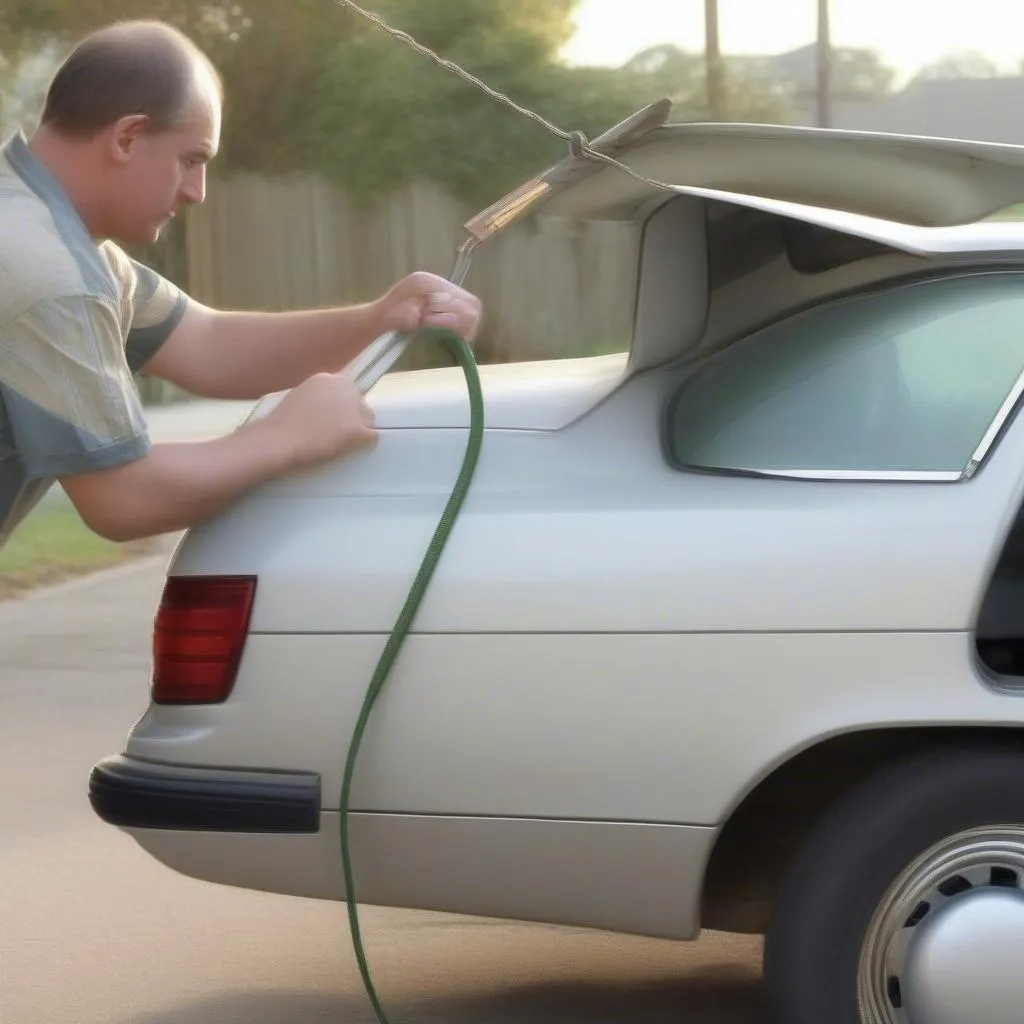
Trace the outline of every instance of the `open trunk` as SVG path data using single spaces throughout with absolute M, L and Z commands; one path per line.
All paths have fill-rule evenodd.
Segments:
M 665 124 L 670 108 L 667 100 L 652 105 L 594 141 L 593 147 L 649 178 L 687 190 L 711 190 L 725 197 L 753 197 L 822 208 L 920 227 L 941 227 L 973 223 L 1024 199 L 1024 146 L 856 131 L 756 124 L 704 123 Z M 570 156 L 473 218 L 467 226 L 476 237 L 486 237 L 530 212 L 571 217 L 593 207 L 617 207 L 627 216 L 651 198 L 655 190 L 620 170 L 590 158 Z
M 665 124 L 671 104 L 660 100 L 595 139 L 591 146 L 651 180 L 646 182 L 586 155 L 567 157 L 472 218 L 451 278 L 462 285 L 482 250 L 525 218 L 587 230 L 599 224 L 605 234 L 628 225 L 636 229 L 636 267 L 623 254 L 621 278 L 636 286 L 637 310 L 626 345 L 631 370 L 648 367 L 694 345 L 693 330 L 707 304 L 708 211 L 716 207 L 757 212 L 798 227 L 803 236 L 791 243 L 807 252 L 820 244 L 813 232 L 870 243 L 882 250 L 930 260 L 966 253 L 991 256 L 1019 248 L 1019 225 L 984 222 L 987 217 L 1024 199 L 1024 147 L 967 141 L 769 125 L 723 124 Z M 371 390 L 395 364 L 411 339 L 392 334 L 375 342 L 352 366 L 365 392 Z M 404 402 L 434 422 L 452 377 L 442 373 L 399 388 Z M 588 373 L 590 369 L 512 371 L 521 386 L 556 390 Z M 516 427 L 515 418 L 530 417 L 521 400 L 508 400 L 510 380 L 492 377 L 497 422 Z M 666 301 L 650 294 L 650 288 L 681 292 L 690 314 L 668 311 Z M 437 400 L 412 399 L 409 387 L 437 386 Z M 393 388 L 383 400 L 385 424 L 397 423 Z M 647 295 L 640 279 L 641 265 L 649 282 Z M 560 325 L 565 339 L 574 335 L 569 325 Z M 606 364 L 596 371 L 606 387 Z M 446 413 L 438 425 L 454 425 Z M 588 287 L 581 271 L 576 284 Z M 672 205 L 673 216 L 658 216 Z

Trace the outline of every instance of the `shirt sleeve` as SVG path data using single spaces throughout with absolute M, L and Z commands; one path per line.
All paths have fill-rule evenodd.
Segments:
M 174 284 L 147 266 L 130 259 L 134 277 L 133 310 L 131 323 L 126 342 L 126 354 L 131 372 L 138 372 L 156 353 L 177 326 L 185 312 L 188 301 L 186 294 Z
M 122 329 L 117 311 L 105 299 L 89 296 L 73 296 L 42 300 L 0 332 L 0 393 L 18 457 L 27 476 L 38 478 L 77 474 L 116 466 L 144 456 L 150 448 L 141 402 L 125 353 Z

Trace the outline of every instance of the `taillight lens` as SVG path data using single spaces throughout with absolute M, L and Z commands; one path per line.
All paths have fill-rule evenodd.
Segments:
M 227 699 L 233 686 L 247 635 L 256 587 L 256 578 L 248 576 L 198 576 L 194 577 L 171 577 L 166 581 L 155 623 L 153 649 L 154 659 L 152 697 L 157 704 L 203 704 L 220 703 Z

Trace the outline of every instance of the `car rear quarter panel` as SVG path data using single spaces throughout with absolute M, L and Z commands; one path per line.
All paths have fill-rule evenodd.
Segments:
M 476 484 L 366 736 L 352 806 L 369 811 L 718 825 L 757 780 L 794 752 L 832 735 L 875 726 L 1024 722 L 1018 697 L 989 688 L 976 667 L 970 630 L 992 566 L 1020 497 L 1024 439 L 1018 422 L 977 478 L 960 484 L 844 483 L 727 478 L 674 472 L 663 463 L 654 440 L 668 375 L 639 377 L 591 415 L 561 432 L 489 434 Z M 456 474 L 465 434 L 455 431 L 398 431 L 335 477 L 311 475 L 248 500 L 189 539 L 175 560 L 175 572 L 258 572 L 260 580 L 252 631 L 233 698 L 221 708 L 151 710 L 131 739 L 140 756 L 215 764 L 304 769 L 323 773 L 326 807 L 336 806 L 345 747 L 365 689 Z
M 806 633 L 970 630 L 982 589 L 1021 495 L 1021 423 L 1016 423 L 993 458 L 974 479 L 957 484 L 909 482 L 866 483 L 746 478 L 678 472 L 666 465 L 658 446 L 659 418 L 672 375 L 654 372 L 632 380 L 590 415 L 559 431 L 489 432 L 473 486 L 415 623 L 415 632 L 463 634 L 606 633 Z M 464 429 L 384 431 L 379 448 L 324 471 L 276 483 L 191 534 L 174 559 L 172 573 L 257 573 L 261 579 L 252 624 L 254 633 L 377 634 L 390 631 L 455 481 L 465 444 Z

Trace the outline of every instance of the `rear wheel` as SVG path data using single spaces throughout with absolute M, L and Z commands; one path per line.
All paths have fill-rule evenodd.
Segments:
M 1024 1003 L 1024 972 L 1019 957 L 1024 945 L 1024 752 L 1008 747 L 997 749 L 960 748 L 937 751 L 888 768 L 838 802 L 807 838 L 780 889 L 765 944 L 765 983 L 773 1020 L 783 1024 L 944 1024 L 977 1021 L 987 1024 L 1019 1024 Z

